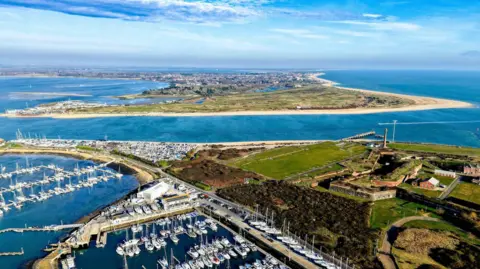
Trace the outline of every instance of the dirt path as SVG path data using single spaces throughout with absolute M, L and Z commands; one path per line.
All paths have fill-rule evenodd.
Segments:
M 407 222 L 418 220 L 429 221 L 439 221 L 441 220 L 429 217 L 419 216 L 411 216 L 399 220 L 393 223 L 389 228 L 383 239 L 382 246 L 378 252 L 378 258 L 382 264 L 384 269 L 394 269 L 398 268 L 393 257 L 391 252 L 392 248 L 392 244 L 393 244 L 396 238 L 396 231 Z
M 460 180 L 461 176 L 457 176 L 457 177 L 447 188 L 440 196 L 439 199 L 443 200 L 447 198 L 450 194 L 456 187 L 460 182 Z

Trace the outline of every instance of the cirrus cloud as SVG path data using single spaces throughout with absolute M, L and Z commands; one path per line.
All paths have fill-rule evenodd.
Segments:
M 12 6 L 54 11 L 68 14 L 92 17 L 111 18 L 133 21 L 140 21 L 155 22 L 165 20 L 196 23 L 240 23 L 250 18 L 257 17 L 262 14 L 255 7 L 269 2 L 267 1 L 241 0 L 195 0 L 191 1 L 181 0 L 90 0 L 86 1 L 80 0 L 5 0 L 0 2 L 0 6 Z

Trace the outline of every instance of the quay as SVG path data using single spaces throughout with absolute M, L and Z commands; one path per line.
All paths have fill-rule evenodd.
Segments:
M 100 221 L 94 218 L 89 222 L 81 227 L 77 232 L 74 237 L 71 237 L 66 240 L 66 244 L 74 248 L 88 247 L 92 238 L 97 238 L 97 245 L 100 244 L 100 246 L 106 244 L 106 233 L 127 228 L 133 225 L 148 223 L 159 219 L 178 215 L 191 212 L 193 211 L 193 207 L 184 207 L 184 208 L 168 211 L 157 212 L 149 215 L 136 216 L 124 221 L 120 223 L 114 223 L 110 220 L 104 220 Z
M 369 131 L 371 132 L 367 132 L 358 134 L 348 137 L 341 139 L 341 141 L 348 141 L 358 139 L 364 138 L 369 136 L 373 136 L 377 137 L 375 131 Z

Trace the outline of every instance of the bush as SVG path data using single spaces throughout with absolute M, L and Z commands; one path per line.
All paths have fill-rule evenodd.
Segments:
M 197 182 L 196 184 L 195 182 L 195 186 L 202 189 L 203 190 L 207 191 L 211 191 L 212 190 L 211 186 L 208 185 L 200 182 Z

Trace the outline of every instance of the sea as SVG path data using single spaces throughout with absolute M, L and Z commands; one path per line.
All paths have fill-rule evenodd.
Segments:
M 474 108 L 448 109 L 356 115 L 215 116 L 201 117 L 118 117 L 79 119 L 19 118 L 0 118 L 0 138 L 14 139 L 17 129 L 26 135 L 53 138 L 84 139 L 139 140 L 177 142 L 215 142 L 337 139 L 372 130 L 382 134 L 385 127 L 391 129 L 393 125 L 384 125 L 397 119 L 396 140 L 401 141 L 451 144 L 461 146 L 480 147 L 480 72 L 461 71 L 325 71 L 324 78 L 335 81 L 344 86 L 399 93 L 445 98 L 472 102 Z M 0 110 L 12 109 L 65 100 L 79 100 L 112 103 L 123 102 L 111 96 L 139 93 L 147 89 L 165 87 L 166 83 L 142 81 L 65 78 L 17 78 L 5 77 L 0 79 Z M 103 182 L 91 189 L 85 189 L 26 206 L 20 211 L 12 210 L 0 218 L 0 229 L 12 227 L 36 226 L 73 222 L 96 209 L 109 203 L 124 195 L 139 185 L 133 176 L 126 176 L 118 182 Z M 26 262 L 42 255 L 42 249 L 49 243 L 57 242 L 65 232 L 46 233 L 0 234 L 0 251 L 19 251 L 22 246 L 26 255 L 15 257 L 0 257 L 0 268 L 23 268 Z M 76 253 L 79 268 L 121 268 L 122 260 L 114 251 L 116 244 L 124 238 L 124 232 L 110 234 L 106 248 L 100 249 L 93 247 L 86 251 Z M 36 155 L 30 155 L 28 163 L 55 163 L 60 166 L 71 169 L 77 164 L 90 166 L 90 162 L 63 157 Z M 144 253 L 128 261 L 130 268 L 139 268 L 143 265 L 150 269 L 163 253 Z M 0 164 L 14 170 L 15 163 L 26 164 L 25 155 L 0 155 Z M 63 92 L 65 96 L 32 95 L 24 92 Z M 21 181 L 37 180 L 41 175 L 27 175 Z M 10 182 L 0 179 L 0 187 L 7 187 Z M 230 236 L 223 228 L 217 236 Z M 137 100 L 136 102 L 152 102 L 152 100 Z M 189 238 L 181 238 L 181 242 L 188 242 Z M 179 249 L 186 246 L 181 243 Z

